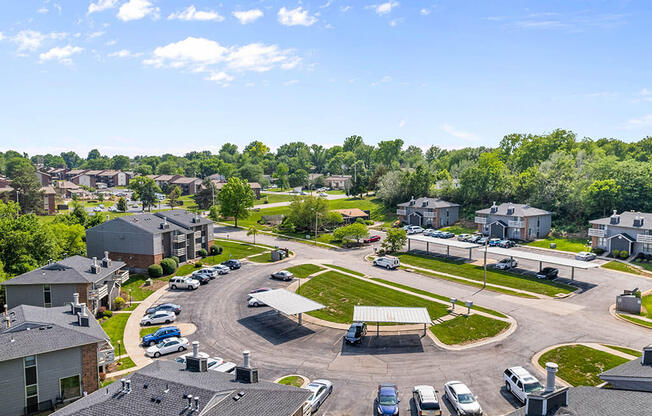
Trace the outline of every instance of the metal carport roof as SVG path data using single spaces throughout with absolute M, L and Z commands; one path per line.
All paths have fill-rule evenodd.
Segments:
M 354 306 L 353 319 L 354 322 L 372 322 L 395 323 L 430 324 L 432 320 L 429 315 L 427 309 L 423 307 L 414 308 L 406 307 L 362 306 Z
M 487 253 L 509 257 L 513 257 L 554 264 L 581 269 L 587 269 L 599 267 L 600 264 L 561 257 L 545 255 L 532 252 L 494 247 L 487 247 Z
M 277 289 L 269 291 L 250 294 L 251 297 L 287 315 L 293 315 L 307 312 L 324 308 L 325 306 L 317 302 L 284 289 Z
M 470 249 L 480 247 L 480 245 L 472 243 L 464 242 L 453 239 L 445 239 L 426 236 L 420 235 L 411 235 L 407 237 L 409 241 L 410 240 L 423 242 L 441 245 L 458 248 L 465 249 Z

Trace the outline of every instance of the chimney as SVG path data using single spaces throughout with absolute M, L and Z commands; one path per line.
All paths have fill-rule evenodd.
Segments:
M 92 259 L 91 272 L 97 274 L 98 274 L 100 270 L 100 266 L 97 261 L 97 257 L 93 257 Z
M 546 362 L 546 372 L 547 374 L 545 392 L 548 393 L 555 391 L 555 382 L 556 374 L 558 370 L 558 365 L 551 362 Z
M 73 293 L 73 305 L 75 306 L 79 305 L 79 293 Z
M 642 365 L 652 365 L 652 344 L 643 348 L 643 354 L 641 358 Z
M 490 208 L 490 212 L 492 213 L 496 213 L 498 208 L 495 201 L 494 201 L 491 207 Z
M 250 351 L 246 350 L 244 351 L 243 352 L 243 367 L 246 368 L 250 368 L 249 360 L 250 358 Z
M 8 305 L 6 304 L 5 303 L 4 308 L 5 317 L 4 319 L 6 323 L 6 327 L 8 330 L 11 326 L 11 319 L 8 312 Z
M 88 327 L 89 327 L 89 317 L 87 313 L 86 312 L 86 305 L 82 305 L 80 308 L 80 312 L 78 314 L 78 322 L 79 326 Z
M 125 393 L 129 394 L 132 390 L 131 385 L 131 381 L 132 380 L 128 379 L 126 381 L 126 389 Z
M 525 415 L 530 416 L 546 416 L 549 410 L 568 406 L 568 387 L 562 387 L 556 390 L 555 383 L 555 379 L 558 369 L 558 365 L 551 362 L 546 362 L 546 368 L 547 376 L 545 388 L 543 392 L 527 394 L 526 399 L 526 408 Z
M 192 355 L 194 358 L 198 358 L 198 350 L 199 342 L 197 341 L 193 341 L 192 344 Z
M 235 371 L 235 375 L 236 381 L 244 383 L 258 383 L 258 368 L 252 368 L 250 364 L 250 351 L 246 350 L 243 353 L 243 365 L 236 367 Z
M 613 213 L 611 217 L 610 218 L 610 224 L 618 224 L 620 219 L 620 217 L 617 213 L 617 210 L 613 210 Z
M 185 394 L 184 397 L 187 401 L 187 404 L 185 408 L 183 409 L 191 409 L 192 405 L 192 401 L 193 397 L 191 394 Z
M 109 253 L 108 251 L 104 251 L 104 256 L 102 260 L 102 266 L 106 268 L 110 267 L 111 261 L 109 257 Z
M 199 356 L 199 350 L 198 352 L 199 345 L 199 341 L 192 341 L 192 355 L 187 357 L 186 358 L 186 370 L 194 372 L 206 372 L 208 369 L 207 358 Z
M 73 293 L 73 300 L 71 304 L 71 313 L 75 315 L 81 312 L 81 305 L 79 302 L 79 293 Z

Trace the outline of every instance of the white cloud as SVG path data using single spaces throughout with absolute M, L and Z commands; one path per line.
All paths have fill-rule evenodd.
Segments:
M 406 123 L 406 121 L 405 120 L 401 120 L 398 126 L 400 128 L 404 127 Z
M 87 14 L 91 14 L 97 12 L 99 12 L 116 7 L 117 3 L 117 0 L 99 0 L 95 3 L 90 3 L 88 7 L 88 11 Z
M 395 1 L 389 1 L 384 3 L 376 5 L 371 5 L 366 7 L 366 8 L 374 10 L 378 15 L 385 15 L 391 12 L 393 8 L 398 7 L 399 3 Z
M 45 40 L 58 40 L 66 38 L 68 33 L 60 32 L 52 32 L 48 34 L 44 34 L 37 31 L 29 30 L 22 30 L 15 35 L 11 40 L 18 45 L 18 51 L 19 53 L 27 51 L 34 51 L 41 47 Z
M 119 9 L 117 16 L 120 19 L 124 21 L 140 20 L 148 15 L 155 19 L 159 17 L 159 8 L 153 6 L 149 0 L 129 0 L 128 2 L 123 4 Z
M 45 14 L 49 12 L 49 8 L 48 10 L 46 7 L 42 7 L 37 10 L 37 13 L 41 14 Z
M 58 61 L 59 63 L 68 64 L 72 63 L 71 56 L 82 52 L 83 48 L 79 47 L 75 47 L 68 45 L 64 47 L 55 47 L 46 52 L 40 54 L 39 57 L 41 62 L 49 61 L 54 60 Z
M 461 140 L 474 141 L 478 140 L 478 138 L 475 134 L 457 129 L 445 122 L 441 127 L 442 130 L 452 136 Z
M 626 126 L 626 128 L 631 128 L 629 129 L 640 127 L 644 127 L 652 125 L 652 114 L 649 114 L 638 118 L 634 118 L 627 121 Z
M 426 16 L 430 14 L 431 12 L 431 10 L 424 8 L 423 7 L 420 11 L 420 13 L 422 16 Z
M 320 6 L 318 7 L 321 9 L 330 7 L 331 3 L 332 5 L 332 0 L 328 0 L 327 2 Z
M 242 46 L 234 46 L 230 47 L 224 46 L 215 41 L 204 38 L 189 37 L 184 40 L 155 48 L 152 57 L 143 61 L 145 64 L 160 68 L 165 67 L 180 69 L 191 72 L 206 72 L 211 74 L 208 79 L 214 81 L 231 81 L 218 74 L 229 70 L 242 72 L 246 71 L 263 72 L 276 68 L 289 69 L 296 67 L 302 60 L 290 50 L 282 50 L 276 45 L 267 45 L 259 43 L 254 43 Z
M 105 43 L 106 46 L 112 46 L 118 43 L 117 42 L 116 40 L 110 40 Z
M 398 25 L 398 24 L 403 22 L 405 20 L 402 18 L 398 18 L 390 20 L 389 25 L 392 27 L 394 27 Z
M 299 83 L 299 80 L 293 79 L 295 80 L 291 80 L 284 82 L 285 87 L 286 86 L 290 86 L 295 85 Z
M 224 72 L 214 72 L 204 79 L 211 81 L 221 84 L 225 86 L 229 85 L 228 83 L 234 79 L 234 77 Z
M 259 9 L 253 9 L 245 11 L 234 11 L 233 16 L 237 18 L 241 24 L 246 24 L 251 23 L 263 16 L 263 12 Z
M 97 38 L 102 36 L 107 32 L 103 31 L 96 31 L 98 32 L 93 32 L 88 35 L 88 39 L 92 39 Z
M 0 34 L 0 41 L 2 41 L 5 37 L 1 31 Z
M 138 57 L 144 55 L 141 53 L 133 53 L 127 49 L 123 49 L 118 51 L 113 52 L 108 55 L 110 57 L 127 58 Z
M 342 12 L 346 12 L 350 10 L 351 10 L 352 7 L 349 5 L 344 6 L 340 7 L 340 11 Z
M 203 11 L 199 11 L 192 5 L 185 9 L 185 10 L 173 13 L 168 16 L 168 20 L 172 20 L 174 19 L 188 21 L 216 21 L 221 22 L 225 18 L 218 13 L 212 10 Z
M 309 26 L 315 23 L 318 19 L 315 17 L 309 15 L 307 10 L 303 10 L 302 7 L 298 7 L 295 9 L 289 10 L 283 7 L 278 11 L 278 21 L 282 24 L 288 26 L 294 26 L 298 25 L 305 26 Z

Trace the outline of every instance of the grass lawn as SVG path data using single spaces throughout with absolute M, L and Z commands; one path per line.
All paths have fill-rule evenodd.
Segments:
M 426 307 L 431 317 L 435 319 L 448 314 L 446 306 L 435 302 L 428 301 L 424 299 L 387 288 L 333 271 L 328 271 L 311 279 L 300 287 L 299 294 L 324 304 L 326 308 L 308 313 L 312 316 L 332 322 L 343 323 L 352 323 L 354 305 L 383 306 Z
M 288 385 L 296 387 L 301 387 L 303 384 L 303 380 L 301 377 L 297 376 L 286 376 L 278 381 L 278 384 Z
M 607 269 L 608 269 L 640 275 L 641 274 L 639 270 L 624 263 L 617 261 L 610 261 L 600 266 Z
M 176 271 L 174 275 L 177 276 L 185 276 L 190 274 L 197 269 L 194 264 L 184 264 L 179 267 Z
M 559 365 L 559 369 L 557 375 L 564 380 L 574 386 L 586 385 L 587 386 L 595 386 L 603 382 L 597 377 L 601 373 L 629 361 L 627 359 L 588 347 L 581 345 L 573 345 L 559 347 L 547 352 L 540 357 L 538 363 L 545 368 L 545 362 L 553 362 Z
M 256 263 L 270 263 L 272 262 L 271 257 L 271 253 L 262 253 L 255 256 L 249 257 L 249 260 Z
M 469 316 L 465 315 L 461 315 L 437 325 L 431 326 L 430 329 L 437 338 L 442 342 L 448 345 L 462 344 L 494 336 L 509 327 L 509 323 L 479 315 L 474 314 Z
M 253 205 L 259 205 L 264 206 L 266 199 L 270 203 L 284 202 L 289 201 L 293 201 L 296 197 L 296 195 L 292 195 L 273 193 L 261 193 L 261 197 L 260 200 L 256 200 Z
M 373 278 L 373 280 L 381 282 L 385 284 L 389 285 L 423 295 L 438 299 L 446 302 L 450 302 L 450 298 L 445 296 L 440 295 L 430 292 L 401 284 L 393 282 L 378 278 Z M 490 309 L 475 305 L 473 305 L 471 309 L 480 311 L 494 315 L 499 317 L 506 318 L 506 315 L 496 311 Z M 466 308 L 464 300 L 458 300 L 455 304 Z
M 198 206 L 196 204 L 194 200 L 194 195 L 184 195 L 179 198 L 179 201 L 184 203 L 183 204 L 174 208 L 178 209 L 184 209 L 192 211 L 198 210 Z M 162 203 L 169 204 L 169 199 L 166 198 Z
M 294 274 L 297 278 L 305 278 L 324 269 L 324 268 L 318 266 L 313 264 L 303 264 L 288 268 L 287 270 Z
M 642 313 L 642 315 L 652 319 L 652 294 L 645 296 L 642 297 L 642 305 L 646 310 L 646 315 Z
M 148 276 L 141 274 L 131 274 L 129 278 L 122 286 L 121 291 L 126 293 L 125 301 L 129 301 L 129 291 L 131 288 L 131 299 L 137 301 L 141 301 L 148 297 L 154 291 L 146 287 L 141 287 L 145 282 Z
M 140 304 L 136 303 L 132 303 L 132 305 L 130 306 L 128 306 L 128 299 L 126 299 L 127 303 L 127 307 L 126 305 L 122 310 L 123 311 L 132 311 Z
M 325 193 L 332 195 L 342 195 L 346 194 L 346 191 L 344 190 L 329 190 Z
M 160 328 L 161 328 L 161 325 L 157 325 L 159 326 L 155 326 L 143 327 L 140 331 L 140 336 L 141 340 L 144 336 L 151 334 L 155 332 Z
M 645 326 L 649 328 L 652 328 L 652 323 L 650 322 L 635 318 L 630 316 L 631 315 L 617 314 L 621 317 L 631 322 L 639 324 Z
M 359 272 L 348 269 L 343 267 L 330 264 L 327 264 L 325 265 L 331 268 L 346 272 L 347 273 L 359 276 L 364 276 L 364 273 Z
M 652 272 L 652 262 L 637 262 L 636 264 L 646 270 Z
M 119 371 L 134 367 L 136 365 L 130 357 L 124 357 L 117 360 L 121 362 L 121 363 L 115 370 L 115 371 Z
M 118 355 L 118 340 L 122 345 L 121 349 L 123 354 L 125 352 L 123 338 L 124 330 L 125 326 L 130 314 L 115 314 L 111 317 L 100 324 L 109 337 L 111 343 L 116 350 L 116 355 Z
M 443 231 L 451 232 L 457 235 L 462 234 L 472 234 L 478 232 L 477 227 L 466 227 L 460 224 L 454 224 L 456 225 L 441 228 L 440 230 Z
M 554 296 L 559 293 L 568 294 L 577 289 L 565 284 L 544 280 L 505 271 L 501 271 L 491 268 L 487 268 L 487 282 L 507 287 L 519 289 L 539 294 L 550 296 Z M 482 267 L 460 261 L 416 254 L 399 253 L 397 255 L 403 263 L 436 271 L 451 274 L 482 282 L 484 273 Z
M 642 356 L 642 352 L 638 350 L 634 350 L 629 348 L 619 346 L 615 346 L 606 344 L 602 344 L 603 346 L 625 353 L 631 355 L 635 357 L 640 357 Z
M 590 251 L 590 250 L 586 243 L 587 243 L 588 239 L 582 238 L 547 238 L 540 240 L 536 240 L 527 244 L 527 245 L 537 247 L 546 248 L 550 248 L 550 243 L 556 243 L 556 250 L 566 251 L 573 252 Z

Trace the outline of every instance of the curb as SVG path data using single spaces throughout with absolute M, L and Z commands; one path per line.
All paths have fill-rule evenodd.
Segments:
M 633 325 L 647 329 L 651 329 L 650 327 L 628 320 L 620 316 L 620 314 L 615 311 L 616 304 L 612 304 L 609 308 L 609 311 L 610 315 L 616 319 L 627 323 L 631 325 Z
M 281 384 L 279 383 L 278 382 L 284 378 L 289 377 L 299 377 L 303 380 L 303 384 L 299 387 L 302 388 L 303 388 L 307 386 L 310 382 L 310 380 L 306 377 L 302 375 L 296 374 L 290 374 L 288 375 L 282 376 L 273 381 L 275 383 Z

